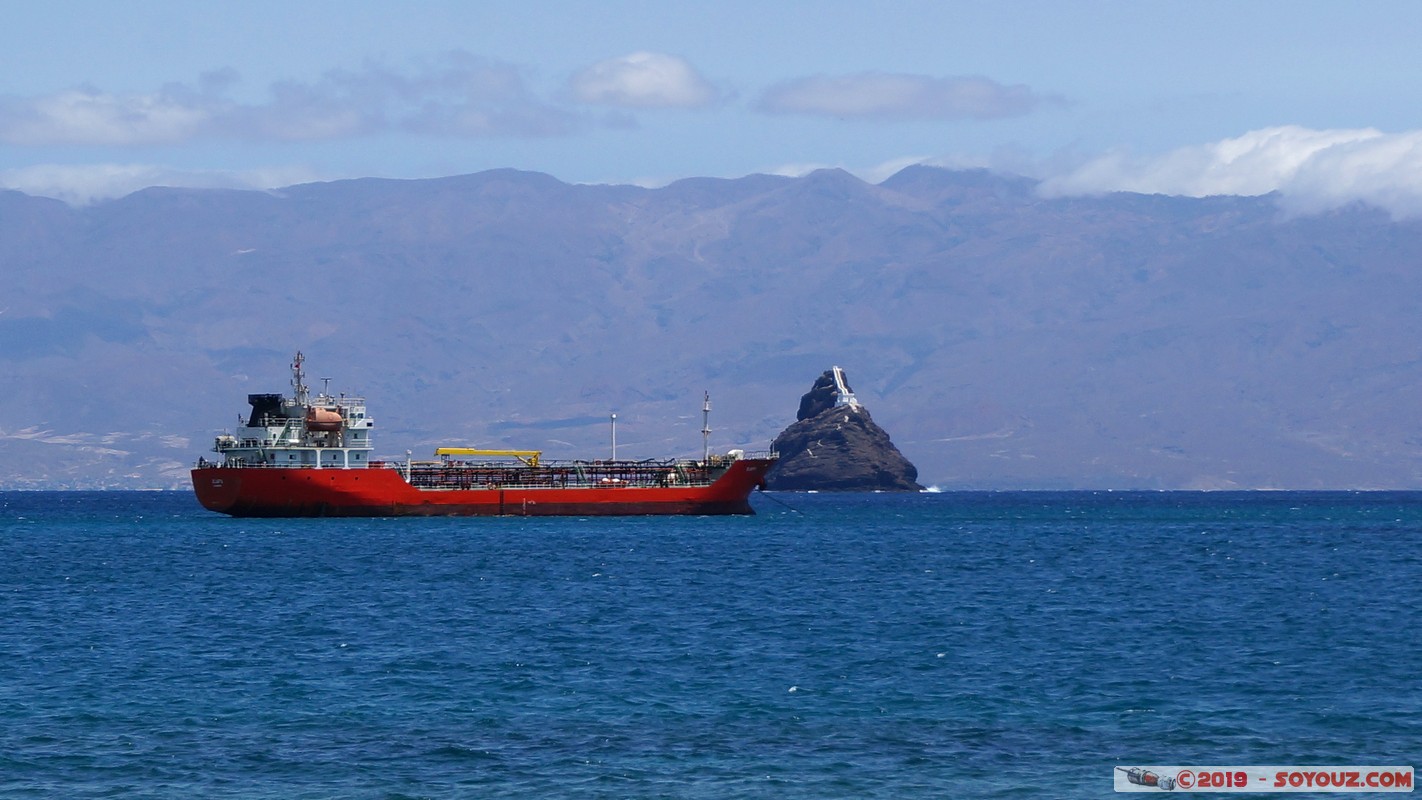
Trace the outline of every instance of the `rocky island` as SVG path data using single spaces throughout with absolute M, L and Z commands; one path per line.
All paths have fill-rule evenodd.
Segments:
M 917 491 L 923 488 L 917 482 L 917 470 L 892 443 L 887 432 L 874 422 L 867 408 L 857 401 L 841 369 L 833 366 L 818 378 L 809 392 L 802 396 L 796 422 L 775 438 L 773 446 L 781 458 L 767 477 L 767 489 L 793 491 L 817 490 L 834 491 Z

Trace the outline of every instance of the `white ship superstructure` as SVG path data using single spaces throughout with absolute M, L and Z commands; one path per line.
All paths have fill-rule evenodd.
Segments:
M 280 394 L 248 394 L 248 401 L 252 408 L 249 418 L 232 433 L 224 433 L 216 438 L 214 449 L 222 458 L 220 465 L 229 467 L 365 468 L 372 448 L 371 433 L 375 421 L 367 416 L 364 397 L 332 396 L 327 388 L 312 398 L 304 381 L 303 356 L 299 351 L 292 362 L 294 398 L 287 398 Z

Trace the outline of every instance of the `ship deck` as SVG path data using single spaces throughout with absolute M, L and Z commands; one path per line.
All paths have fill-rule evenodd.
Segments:
M 681 460 L 666 462 L 590 461 L 548 462 L 535 466 L 521 464 L 470 462 L 449 462 L 377 463 L 373 467 L 399 470 L 415 488 L 426 490 L 462 490 L 484 488 L 569 488 L 621 486 L 630 487 L 707 486 L 722 474 L 732 461 L 724 458 L 714 458 L 707 462 Z

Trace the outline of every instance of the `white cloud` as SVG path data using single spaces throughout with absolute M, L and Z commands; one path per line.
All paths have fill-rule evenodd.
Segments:
M 575 99 L 580 103 L 627 108 L 696 108 L 711 105 L 719 100 L 719 92 L 684 59 L 663 53 L 639 52 L 597 63 L 574 75 L 568 84 Z
M 1208 144 L 1180 148 L 1160 156 L 1141 158 L 1118 152 L 1095 159 L 1066 175 L 1051 179 L 1043 185 L 1047 193 L 1074 194 L 1114 191 L 1193 196 L 1228 195 L 1262 195 L 1278 189 L 1319 152 L 1336 145 L 1364 141 L 1382 136 L 1376 129 L 1317 131 L 1292 126 L 1254 130 L 1239 137 Z
M 404 72 L 369 62 L 357 70 L 332 70 L 314 82 L 284 81 L 270 85 L 265 101 L 246 104 L 229 99 L 228 92 L 238 80 L 231 69 L 201 75 L 196 86 L 174 83 L 150 93 L 116 94 L 92 88 L 73 89 L 37 97 L 0 97 L 0 142 L 19 146 L 84 145 L 150 146 L 216 138 L 265 141 L 329 140 L 397 130 L 437 136 L 469 137 L 562 135 L 580 126 L 579 117 L 536 98 L 517 68 L 453 52 Z
M 18 169 L 0 171 L 0 188 L 16 190 L 32 195 L 55 198 L 76 206 L 100 200 L 124 196 L 140 189 L 157 186 L 264 190 L 320 180 L 321 176 L 308 169 L 300 167 L 259 169 L 239 172 L 180 170 L 161 166 L 137 164 L 99 164 L 95 165 L 39 165 Z
M 986 78 L 976 76 L 938 78 L 922 75 L 867 72 L 842 76 L 815 76 L 782 83 L 767 90 L 758 103 L 758 109 L 769 113 L 798 114 L 867 119 L 989 119 L 1024 115 L 1044 103 L 1060 101 L 1038 95 L 1024 85 L 1005 86 Z
M 1283 206 L 1296 212 L 1311 213 L 1360 201 L 1382 208 L 1397 218 L 1422 216 L 1422 130 L 1397 134 L 1390 134 L 1338 145 L 1316 153 L 1281 188 Z
M 1262 195 L 1278 191 L 1280 206 L 1295 213 L 1312 213 L 1359 202 L 1375 205 L 1398 217 L 1422 215 L 1422 130 L 1389 135 L 1373 129 L 1313 130 L 1295 126 L 1282 126 L 1254 131 L 1215 143 L 1186 147 L 1150 158 L 1117 153 L 1097 158 L 1071 171 L 1044 181 L 1040 189 L 1045 196 L 1092 194 L 1119 191 L 1199 197 L 1217 195 Z
M 0 98 L 0 140 L 7 144 L 25 146 L 59 144 L 104 145 L 130 145 L 174 142 L 190 138 L 202 130 L 211 119 L 211 109 L 162 93 L 123 95 L 106 94 L 93 89 L 74 89 L 43 97 L 24 99 Z

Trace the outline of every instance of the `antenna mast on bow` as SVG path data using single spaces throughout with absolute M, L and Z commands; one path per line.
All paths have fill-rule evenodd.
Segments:
M 709 460 L 709 435 L 712 431 L 709 427 L 709 414 L 711 407 L 709 396 L 709 390 L 705 394 L 703 408 L 703 461 Z

